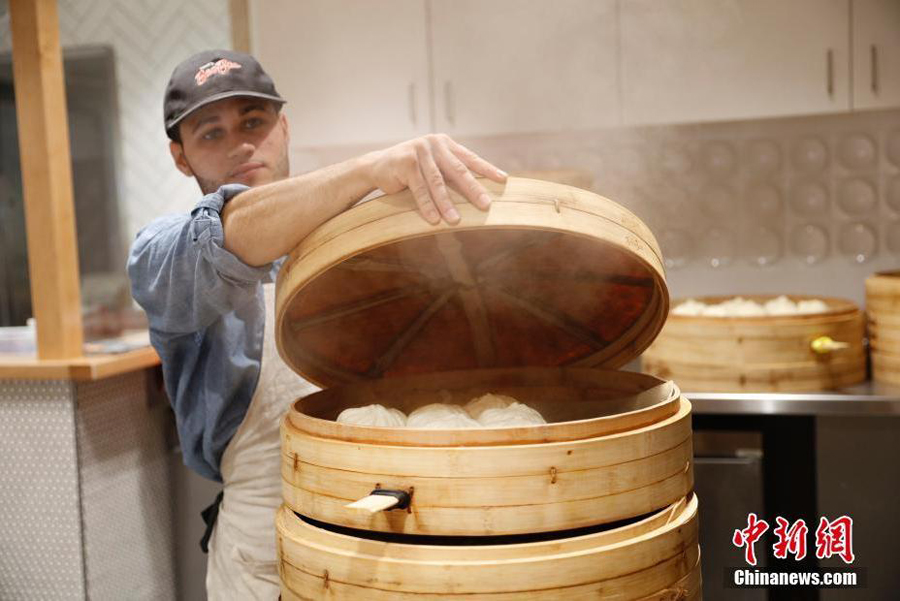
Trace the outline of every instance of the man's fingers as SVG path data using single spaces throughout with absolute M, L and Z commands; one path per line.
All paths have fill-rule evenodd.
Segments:
M 428 187 L 419 169 L 414 164 L 414 168 L 410 176 L 408 186 L 414 197 L 420 212 L 427 222 L 433 225 L 437 225 L 441 219 L 440 213 L 438 212 L 430 195 Z
M 447 177 L 454 189 L 466 198 L 479 209 L 486 210 L 490 207 L 491 200 L 485 189 L 475 178 L 464 164 L 450 151 L 443 147 L 437 150 L 437 156 L 441 165 L 441 169 Z
M 385 151 L 385 162 L 380 172 L 376 165 L 372 179 L 386 191 L 393 183 L 409 188 L 424 219 L 435 226 L 442 218 L 452 225 L 459 223 L 461 217 L 451 198 L 448 186 L 479 208 L 485 211 L 490 205 L 492 199 L 475 175 L 485 176 L 500 183 L 506 182 L 507 174 L 489 163 L 470 150 L 442 134 L 435 134 L 407 142 Z
M 417 148 L 418 163 L 423 177 L 434 203 L 446 221 L 451 224 L 459 223 L 460 216 L 449 196 L 442 171 L 438 166 L 428 146 L 422 145 Z
M 469 169 L 474 172 L 500 183 L 504 183 L 508 177 L 507 173 L 488 162 L 472 151 L 453 140 L 448 138 L 449 145 L 452 151 L 465 165 Z

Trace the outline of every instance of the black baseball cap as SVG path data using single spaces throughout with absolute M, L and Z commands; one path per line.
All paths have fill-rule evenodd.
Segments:
M 248 54 L 227 50 L 206 50 L 198 53 L 185 60 L 174 69 L 165 92 L 164 103 L 164 120 L 166 132 L 170 139 L 177 140 L 177 125 L 192 112 L 210 103 L 230 97 L 254 97 L 270 100 L 280 105 L 286 102 L 277 92 L 273 82 L 256 59 Z

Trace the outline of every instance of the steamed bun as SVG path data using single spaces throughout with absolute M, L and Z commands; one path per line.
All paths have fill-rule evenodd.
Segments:
M 820 299 L 813 299 L 811 300 L 802 300 L 797 303 L 797 313 L 802 314 L 817 313 L 828 312 L 828 305 Z
M 337 418 L 337 422 L 353 425 L 368 426 L 393 427 L 404 427 L 407 423 L 407 417 L 403 412 L 397 409 L 385 407 L 379 404 L 372 404 L 362 407 L 348 408 L 341 412 Z
M 794 302 L 784 295 L 782 295 L 774 299 L 770 300 L 765 303 L 765 309 L 769 315 L 791 315 L 795 314 L 797 308 Z
M 672 314 L 676 315 L 693 316 L 697 316 L 701 315 L 706 307 L 705 304 L 694 299 L 688 299 L 677 306 L 672 310 Z
M 481 426 L 492 428 L 496 427 L 527 426 L 539 425 L 547 423 L 538 411 L 524 404 L 515 401 L 505 407 L 486 408 L 479 417 L 478 422 Z
M 739 317 L 780 316 L 828 312 L 828 305 L 820 299 L 802 300 L 796 303 L 786 296 L 783 295 L 767 301 L 763 304 L 738 296 L 719 303 L 708 305 L 690 298 L 672 309 L 672 315 L 721 317 Z
M 470 416 L 463 407 L 454 404 L 440 403 L 433 403 L 418 408 L 409 415 L 406 425 L 411 428 L 441 429 L 448 428 L 463 428 L 480 427 L 479 423 Z
M 488 409 L 503 409 L 516 402 L 514 398 L 509 396 L 490 393 L 486 393 L 478 397 L 473 398 L 466 404 L 464 408 L 472 418 L 478 420 L 484 411 Z

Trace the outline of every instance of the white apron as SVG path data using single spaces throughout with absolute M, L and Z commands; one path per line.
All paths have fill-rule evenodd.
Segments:
M 275 513 L 282 500 L 280 465 L 281 460 L 279 426 L 281 418 L 295 399 L 320 389 L 294 373 L 278 355 L 274 333 L 275 284 L 264 284 L 266 315 L 263 349 L 259 382 L 245 417 L 223 454 L 221 469 L 224 485 L 224 496 L 210 541 L 206 582 L 208 597 L 211 601 L 230 600 L 277 600 L 280 592 L 276 553 Z

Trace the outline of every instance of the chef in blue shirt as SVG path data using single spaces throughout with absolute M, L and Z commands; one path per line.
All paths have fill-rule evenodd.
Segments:
M 197 181 L 203 196 L 190 213 L 160 217 L 140 231 L 129 254 L 128 268 L 134 298 L 147 312 L 152 343 L 162 361 L 166 389 L 173 407 L 185 464 L 203 476 L 223 483 L 223 492 L 205 516 L 209 518 L 207 588 L 210 599 L 276 599 L 280 595 L 276 559 L 274 516 L 281 499 L 279 420 L 293 400 L 316 389 L 288 368 L 277 355 L 273 333 L 274 280 L 285 256 L 309 233 L 377 189 L 390 194 L 409 188 L 422 218 L 432 224 L 458 222 L 460 217 L 447 193 L 448 185 L 482 210 L 491 203 L 475 174 L 503 183 L 506 174 L 444 134 L 424 136 L 303 175 L 289 176 L 289 128 L 275 84 L 251 55 L 217 49 L 198 53 L 175 67 L 164 96 L 164 119 L 175 167 Z

